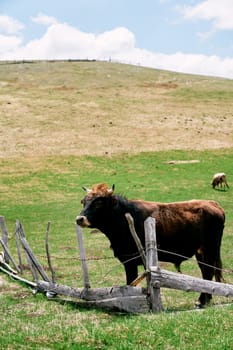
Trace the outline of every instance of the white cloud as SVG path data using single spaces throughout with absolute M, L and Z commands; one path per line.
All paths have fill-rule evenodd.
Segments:
M 45 34 L 40 39 L 31 41 L 22 47 L 12 51 L 12 53 L 6 55 L 5 59 L 73 59 L 71 58 L 80 59 L 104 59 L 118 55 L 120 53 L 122 54 L 134 49 L 135 39 L 133 34 L 128 29 L 121 27 L 103 33 L 99 35 L 97 35 L 90 33 L 84 33 L 73 27 L 66 24 L 57 23 L 49 26 Z M 0 57 L 0 59 L 4 59 L 4 56 Z
M 233 30 L 233 0 L 205 0 L 194 6 L 184 6 L 182 10 L 183 15 L 187 19 L 199 19 L 204 20 L 213 21 L 214 28 L 221 30 Z
M 97 56 L 104 58 L 114 57 L 114 56 L 119 54 L 120 53 L 123 55 L 134 50 L 135 46 L 135 38 L 133 33 L 131 32 L 126 28 L 122 27 L 118 27 L 110 31 L 105 32 L 97 36 L 95 36 L 95 44 L 96 48 Z
M 19 32 L 24 28 L 24 24 L 23 24 L 20 22 L 11 17 L 4 15 L 0 15 L 0 31 L 7 34 L 14 34 Z
M 202 32 L 198 32 L 197 35 L 199 38 L 201 42 L 203 42 L 207 40 L 213 36 L 216 32 L 216 30 L 209 30 L 211 31 Z
M 11 17 L 4 15 L 0 15 L 0 34 L 0 46 L 0 55 L 13 51 L 19 48 L 22 43 L 22 41 L 21 30 L 24 29 L 24 25 L 20 22 Z
M 48 16 L 42 13 L 40 13 L 36 16 L 31 18 L 34 23 L 41 24 L 47 26 L 58 23 L 56 19 L 57 18 L 51 17 L 53 16 Z
M 130 63 L 139 64 L 148 67 L 165 70 L 169 70 L 177 72 L 197 74 L 203 75 L 218 76 L 229 78 L 233 79 L 233 58 L 221 58 L 217 56 L 212 56 L 192 54 L 187 54 L 180 52 L 168 55 L 169 54 L 155 53 L 144 50 L 135 48 L 134 50 L 127 55 L 119 56 L 119 60 L 120 60 L 126 63 Z
M 13 36 L 1 35 L 0 33 L 0 55 L 3 54 L 5 54 L 5 52 L 10 52 L 11 50 L 15 50 L 15 48 L 17 48 L 21 45 L 22 41 L 21 37 Z
M 45 34 L 41 38 L 31 41 L 24 45 L 18 37 L 10 37 L 9 43 L 4 36 L 0 37 L 0 59 L 18 60 L 27 59 L 96 59 L 105 60 L 110 58 L 121 62 L 174 71 L 189 73 L 218 76 L 226 77 L 233 79 L 233 58 L 221 58 L 217 56 L 211 56 L 179 53 L 169 54 L 165 54 L 147 51 L 136 47 L 134 34 L 126 28 L 122 27 L 116 28 L 98 35 L 83 32 L 67 24 L 58 23 L 57 21 L 53 21 L 48 27 Z

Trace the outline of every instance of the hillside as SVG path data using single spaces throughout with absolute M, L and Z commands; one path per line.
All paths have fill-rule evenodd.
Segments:
M 137 198 L 154 201 L 169 202 L 181 201 L 195 198 L 215 200 L 225 209 L 226 221 L 221 248 L 224 278 L 227 283 L 233 284 L 232 228 L 233 224 L 232 197 L 233 103 L 233 81 L 221 79 L 179 74 L 107 62 L 36 62 L 12 63 L 0 62 L 0 215 L 5 216 L 9 237 L 9 249 L 17 263 L 18 257 L 15 239 L 15 223 L 17 219 L 22 223 L 28 243 L 49 276 L 48 259 L 45 249 L 45 233 L 47 225 L 50 220 L 49 246 L 51 261 L 55 273 L 56 283 L 76 287 L 83 287 L 82 268 L 78 252 L 74 220 L 82 209 L 81 200 L 84 195 L 83 187 L 102 182 L 116 185 L 116 192 L 130 198 Z M 162 287 L 161 292 L 164 312 L 158 314 L 126 315 L 90 308 L 74 299 L 58 297 L 51 300 L 0 273 L 0 289 L 2 324 L 0 335 L 2 349 L 109 349 L 193 349 L 193 343 L 196 350 L 211 349 L 232 349 L 232 325 L 233 309 L 232 298 L 214 296 L 210 307 L 196 311 L 193 306 L 199 295 Z M 123 266 L 114 256 L 107 238 L 95 230 L 83 229 L 83 235 L 91 287 L 100 288 L 125 285 L 125 274 Z M 222 171 L 226 172 L 230 188 L 226 190 L 213 190 L 210 184 L 213 173 Z M 200 270 L 194 256 L 182 264 L 182 273 L 200 278 Z M 22 248 L 24 276 L 32 281 L 31 271 Z M 160 267 L 175 271 L 173 264 L 163 262 Z M 144 280 L 140 286 L 145 286 Z
M 107 62 L 46 62 L 10 63 L 0 62 L 0 157 L 41 156 L 60 154 L 85 155 L 83 154 L 101 155 L 121 152 L 138 153 L 136 152 L 175 149 L 209 149 L 233 147 L 233 81 L 214 78 L 180 74 L 139 67 Z

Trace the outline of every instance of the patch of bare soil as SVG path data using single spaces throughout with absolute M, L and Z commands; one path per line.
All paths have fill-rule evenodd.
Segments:
M 182 116 L 169 115 L 162 117 L 157 116 L 153 117 L 142 114 L 128 115 L 126 119 L 113 120 L 113 118 L 106 116 L 106 119 L 88 116 L 89 120 L 79 120 L 78 114 L 73 116 L 73 120 L 64 125 L 65 121 L 55 119 L 52 121 L 47 120 L 39 122 L 39 118 L 31 117 L 26 117 L 25 107 L 14 104 L 16 109 L 12 112 L 14 121 L 3 123 L 0 132 L 0 157 L 5 158 L 11 157 L 32 156 L 61 155 L 100 155 L 126 152 L 131 153 L 136 153 L 150 151 L 170 150 L 174 149 L 195 150 L 226 148 L 233 148 L 233 118 L 226 120 L 226 124 L 216 127 L 216 118 L 208 116 L 208 121 L 205 125 L 199 120 L 188 120 Z

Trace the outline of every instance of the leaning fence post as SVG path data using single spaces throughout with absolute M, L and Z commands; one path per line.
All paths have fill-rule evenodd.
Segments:
M 22 274 L 23 270 L 22 268 L 23 266 L 20 251 L 20 242 L 22 243 L 21 238 L 22 237 L 20 236 L 25 237 L 24 231 L 23 231 L 21 223 L 17 220 L 16 223 L 16 232 L 15 230 L 17 248 L 19 260 L 19 268 Z M 38 279 L 38 275 L 36 270 L 33 264 L 27 251 L 23 245 L 23 243 L 22 245 L 24 250 L 27 262 L 33 277 L 34 281 L 37 281 Z
M 90 284 L 89 280 L 88 271 L 87 265 L 86 258 L 85 250 L 83 241 L 82 230 L 80 226 L 76 224 L 76 231 L 80 256 L 82 268 L 84 281 L 84 287 L 86 288 L 90 288 Z
M 18 264 L 20 272 L 22 275 L 23 273 L 23 266 L 21 254 L 20 241 L 20 240 L 17 230 L 15 232 L 16 243 L 16 247 L 18 256 L 19 266 Z
M 18 232 L 18 234 L 24 249 L 25 250 L 27 259 L 34 279 L 37 280 L 38 280 L 37 275 L 37 271 L 38 271 L 45 281 L 50 282 L 50 279 L 44 270 L 43 266 L 40 264 L 36 257 L 33 253 L 27 241 L 24 233 L 23 228 L 20 222 L 18 220 L 16 223 L 16 229 Z
M 47 225 L 46 233 L 45 246 L 47 258 L 48 263 L 51 274 L 52 282 L 55 283 L 55 272 L 52 266 L 49 250 L 49 244 L 48 240 L 49 236 L 49 232 L 51 223 L 50 220 Z
M 4 250 L 4 259 L 5 261 L 5 256 L 7 255 L 9 259 L 12 263 L 17 271 L 18 272 L 20 272 L 20 270 L 17 265 L 14 259 L 11 255 L 7 247 L 1 238 L 0 239 L 0 243 L 2 246 Z
M 128 222 L 130 230 L 131 233 L 137 246 L 139 252 L 142 259 L 143 264 L 145 269 L 146 269 L 146 258 L 144 250 L 140 240 L 135 230 L 134 224 L 134 220 L 132 216 L 128 213 L 126 213 L 125 216 Z
M 0 224 L 2 232 L 2 240 L 6 248 L 8 248 L 8 233 L 6 227 L 5 219 L 4 216 L 0 216 Z M 6 251 L 4 249 L 4 259 L 7 264 L 9 264 L 9 257 Z
M 157 272 L 158 271 L 160 270 L 158 262 L 157 246 L 156 241 L 156 230 L 155 219 L 151 217 L 149 217 L 145 220 L 144 225 L 145 230 L 146 250 L 146 255 L 147 259 L 146 259 L 148 275 L 147 284 L 148 282 L 148 291 L 150 299 L 152 312 L 159 312 L 163 310 L 160 292 L 160 284 L 159 280 L 156 281 L 154 280 L 152 285 L 151 274 L 151 267 L 156 268 Z

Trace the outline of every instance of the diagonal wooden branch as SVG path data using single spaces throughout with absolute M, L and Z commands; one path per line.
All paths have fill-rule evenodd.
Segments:
M 15 274 L 19 273 L 18 272 L 12 268 L 9 264 L 5 262 L 4 255 L 1 251 L 0 256 L 0 265 L 4 268 L 5 268 L 9 271 Z
M 140 240 L 136 232 L 134 225 L 134 221 L 132 216 L 128 213 L 126 213 L 125 216 L 127 220 L 129 225 L 130 231 L 134 239 L 137 246 L 139 252 L 141 256 L 144 268 L 146 269 L 146 258 L 144 250 Z
M 4 243 L 6 248 L 8 248 L 8 232 L 7 230 L 4 216 L 0 216 L 0 224 L 2 232 L 2 240 Z M 10 259 L 10 257 L 8 255 L 6 250 L 4 248 L 4 259 L 6 263 L 9 263 Z
M 6 253 L 9 259 L 12 263 L 14 266 L 14 268 L 18 271 L 16 272 L 20 272 L 20 271 L 14 259 L 11 255 L 8 248 L 6 246 L 2 239 L 0 237 L 0 242 L 4 250 L 5 254 L 4 255 L 4 259 L 6 255 L 5 255 Z
M 20 243 L 18 232 L 16 230 L 15 234 L 16 240 L 17 256 L 18 254 L 19 267 L 20 273 L 23 274 L 23 266 L 21 254 Z
M 32 264 L 36 269 L 45 281 L 50 282 L 50 279 L 44 270 L 42 266 L 37 259 L 33 253 L 25 237 L 22 227 L 22 225 L 18 222 L 17 228 L 21 242 L 30 259 Z
M 37 288 L 37 284 L 21 277 L 14 273 L 9 271 L 10 270 L 5 269 L 4 267 L 0 266 L 0 270 L 8 275 L 14 279 L 24 283 L 34 288 Z
M 133 281 L 130 283 L 130 286 L 134 286 L 135 288 L 146 276 L 147 278 L 148 273 L 149 272 L 145 271 Z
M 48 244 L 49 233 L 51 222 L 49 221 L 47 225 L 46 234 L 46 243 L 45 245 L 47 258 L 48 264 L 51 272 L 52 282 L 55 283 L 55 272 L 52 266 L 49 250 L 49 242 Z
M 38 278 L 38 274 L 36 269 L 33 264 L 29 255 L 27 251 L 23 246 L 27 262 L 32 274 L 34 281 L 36 281 L 40 278 Z M 21 224 L 18 220 L 16 223 L 16 236 L 21 242 L 21 237 L 25 237 L 25 236 L 22 225 Z

